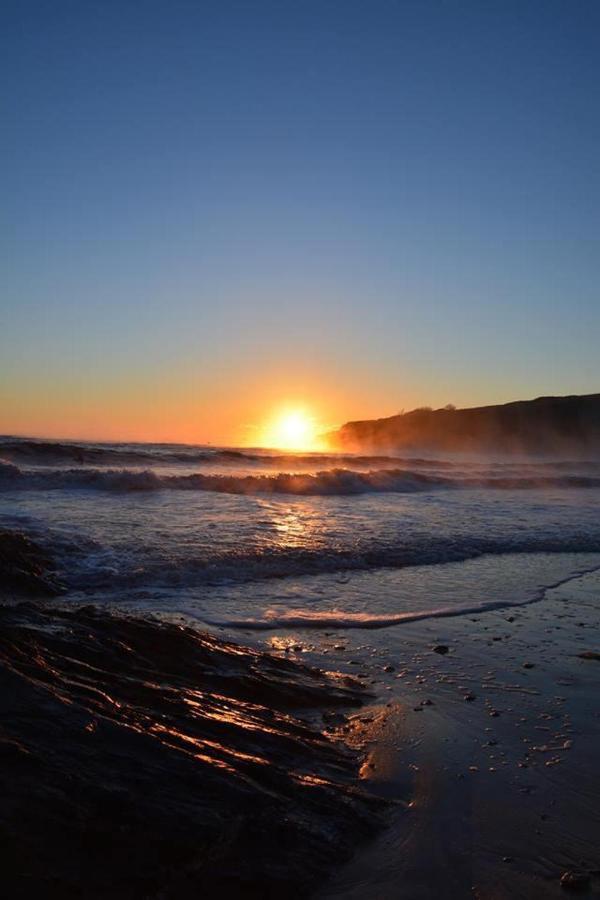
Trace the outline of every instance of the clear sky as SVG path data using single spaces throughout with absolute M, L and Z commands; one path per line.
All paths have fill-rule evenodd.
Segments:
M 194 0 L 46 0 L 2 3 L 2 121 L 1 161 L 2 293 L 0 297 L 0 433 L 251 443 L 257 426 L 280 404 L 304 405 L 326 426 L 422 405 L 474 405 L 552 394 L 600 391 L 600 3 L 595 0 L 438 0 Z

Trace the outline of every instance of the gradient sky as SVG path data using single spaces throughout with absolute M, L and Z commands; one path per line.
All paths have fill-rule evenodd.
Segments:
M 477 405 L 550 394 L 600 391 L 600 3 L 575 0 L 436 2 L 425 0 L 272 0 L 37 1 L 2 4 L 3 137 L 1 143 L 2 295 L 0 301 L 0 432 L 70 437 L 252 442 L 254 427 L 281 404 L 304 404 L 326 426 L 421 405 Z

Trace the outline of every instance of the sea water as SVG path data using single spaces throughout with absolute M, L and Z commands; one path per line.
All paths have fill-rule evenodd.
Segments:
M 64 602 L 106 604 L 113 608 L 185 619 L 196 626 L 263 638 L 270 632 L 391 629 L 416 619 L 466 614 L 540 599 L 544 590 L 578 573 L 600 567 L 600 462 L 592 460 L 431 458 L 421 455 L 286 454 L 262 450 L 156 444 L 94 444 L 2 438 L 0 442 L 0 525 L 25 531 L 53 552 L 67 590 Z

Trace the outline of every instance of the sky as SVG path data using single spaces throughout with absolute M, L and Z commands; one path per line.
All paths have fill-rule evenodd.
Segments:
M 261 424 L 279 408 L 304 408 L 326 429 L 351 419 L 383 416 L 424 404 L 470 406 L 538 396 L 600 392 L 600 4 L 594 0 L 413 0 L 143 0 L 5 1 L 1 16 L 2 134 L 1 155 L 0 433 L 105 439 L 256 443 Z

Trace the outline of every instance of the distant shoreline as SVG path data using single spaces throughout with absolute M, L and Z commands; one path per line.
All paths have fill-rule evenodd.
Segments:
M 499 405 L 460 409 L 449 406 L 435 410 L 425 407 L 382 419 L 349 422 L 326 436 L 332 450 L 358 451 L 423 450 L 448 453 L 484 453 L 532 456 L 566 456 L 580 458 L 586 454 L 596 456 L 600 454 L 600 393 L 580 396 L 544 397 Z

